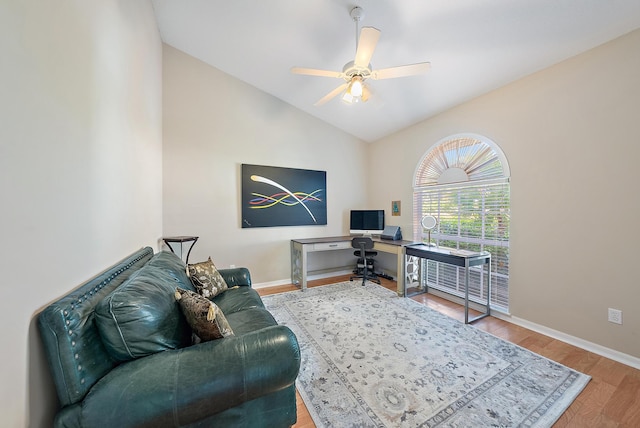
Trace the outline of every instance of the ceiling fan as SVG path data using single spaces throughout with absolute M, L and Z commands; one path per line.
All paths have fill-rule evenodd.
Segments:
M 298 67 L 291 68 L 291 72 L 295 74 L 340 78 L 345 82 L 319 100 L 314 105 L 319 106 L 324 104 L 344 91 L 342 98 L 346 103 L 364 102 L 369 99 L 371 92 L 365 81 L 369 79 L 377 80 L 409 76 L 426 73 L 430 67 L 430 62 L 425 62 L 374 70 L 371 66 L 370 61 L 380 36 L 381 31 L 373 27 L 364 27 L 359 32 L 359 22 L 363 19 L 364 15 L 362 8 L 355 6 L 349 14 L 356 24 L 356 50 L 355 59 L 344 65 L 342 72 Z

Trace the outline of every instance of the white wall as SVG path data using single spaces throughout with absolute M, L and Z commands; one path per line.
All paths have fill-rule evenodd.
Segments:
M 232 264 L 250 267 L 254 283 L 290 281 L 290 240 L 294 238 L 308 238 L 320 236 L 336 236 L 348 233 L 348 211 L 352 208 L 365 208 L 367 198 L 364 174 L 369 164 L 366 156 L 367 144 L 344 133 L 275 98 L 228 75 L 166 44 L 163 59 L 163 81 L 164 201 L 164 235 L 195 235 L 200 237 L 192 251 L 190 261 L 204 260 L 210 255 L 219 268 L 225 268 Z M 307 226 L 241 229 L 240 170 L 242 163 L 327 171 L 327 226 Z
M 640 146 L 638 127 L 640 116 L 640 29 L 623 37 L 494 91 L 375 143 L 371 147 L 371 159 L 374 164 L 383 160 L 405 166 L 392 175 L 370 174 L 370 184 L 379 189 L 372 202 L 384 203 L 393 198 L 402 199 L 403 215 L 399 221 L 403 228 L 411 225 L 412 178 L 418 162 L 434 143 L 450 135 L 465 132 L 481 134 L 496 142 L 505 153 L 511 169 L 512 212 L 510 250 L 510 299 L 511 315 L 635 357 L 640 357 L 640 290 L 637 277 L 637 249 L 639 241 L 640 193 L 637 189 Z M 620 326 L 607 322 L 608 307 L 622 309 L 624 325 Z
M 121 0 L 47 2 L 31 0 L 6 0 L 0 3 L 0 185 L 2 241 L 0 264 L 2 298 L 0 302 L 2 357 L 0 395 L 1 426 L 51 426 L 51 416 L 57 404 L 42 355 L 34 317 L 43 306 L 140 247 L 155 244 L 162 233 L 161 44 L 150 2 Z

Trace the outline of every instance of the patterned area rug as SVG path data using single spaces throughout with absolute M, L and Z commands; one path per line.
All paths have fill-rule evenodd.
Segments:
M 335 284 L 262 297 L 265 304 L 279 322 L 288 326 L 295 332 L 301 347 L 302 363 L 297 386 L 317 427 L 549 427 L 556 421 L 586 385 L 590 377 L 434 311 L 410 299 L 396 297 L 396 293 L 372 283 L 343 282 Z

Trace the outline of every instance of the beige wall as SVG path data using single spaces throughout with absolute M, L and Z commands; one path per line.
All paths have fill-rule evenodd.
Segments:
M 248 85 L 165 44 L 163 60 L 164 228 L 165 235 L 195 235 L 200 237 L 191 254 L 191 261 L 203 260 L 210 255 L 218 267 L 225 268 L 234 265 L 250 267 L 254 283 L 287 282 L 290 275 L 290 239 L 340 235 L 348 232 L 348 209 L 365 207 L 367 198 L 364 174 L 367 167 L 366 144 L 253 87 Z M 240 220 L 240 167 L 242 163 L 327 171 L 328 219 L 326 226 L 307 226 L 241 229 Z
M 418 162 L 434 143 L 450 135 L 467 132 L 484 135 L 499 145 L 506 155 L 511 169 L 512 209 L 510 260 L 510 299 L 512 316 L 640 358 L 640 288 L 635 270 L 640 233 L 636 225 L 640 215 L 640 193 L 637 189 L 640 142 L 637 131 L 640 118 L 640 29 L 628 35 L 466 103 L 373 144 L 370 155 L 374 165 L 385 160 L 404 167 L 391 174 L 370 174 L 370 185 L 380 190 L 374 194 L 373 202 L 388 204 L 393 199 L 402 199 L 404 213 L 398 223 L 411 230 L 412 178 Z M 622 309 L 624 325 L 607 323 L 608 307 Z
M 49 427 L 57 402 L 41 352 L 34 316 L 43 306 L 138 248 L 155 243 L 161 235 L 162 220 L 161 159 L 161 44 L 150 2 L 121 0 L 48 2 L 28 0 L 9 0 L 0 3 L 0 196 L 2 203 L 0 221 L 3 242 L 0 260 L 2 298 L 0 302 L 2 357 L 0 395 L 0 425 L 8 427 Z

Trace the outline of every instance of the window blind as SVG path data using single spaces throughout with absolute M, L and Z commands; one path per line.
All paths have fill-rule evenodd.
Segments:
M 418 186 L 414 188 L 414 209 L 413 228 L 415 241 L 426 241 L 426 234 L 421 227 L 420 220 L 425 215 L 431 215 L 437 218 L 438 222 L 435 230 L 431 231 L 431 240 L 440 246 L 475 251 L 489 251 L 491 255 L 491 291 L 490 302 L 492 308 L 508 312 L 509 302 L 508 284 L 509 276 L 509 233 L 510 211 L 510 188 L 508 179 L 470 182 L 452 185 L 440 185 Z M 462 296 L 464 292 L 464 271 L 460 268 L 428 260 L 426 275 L 428 286 L 455 295 Z M 485 271 L 478 267 L 470 269 L 470 298 L 486 302 L 485 290 L 482 284 L 486 284 Z

